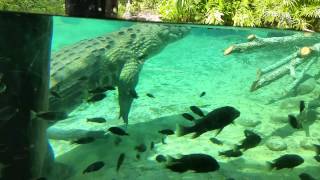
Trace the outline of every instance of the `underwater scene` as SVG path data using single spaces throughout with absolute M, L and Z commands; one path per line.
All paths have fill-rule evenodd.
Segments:
M 111 20 L 98 20 L 62 17 L 54 17 L 52 47 L 50 67 L 50 85 L 49 108 L 51 113 L 38 113 L 37 117 L 52 122 L 46 132 L 60 172 L 46 179 L 91 180 L 111 180 L 184 179 L 250 180 L 289 179 L 320 179 L 320 123 L 318 115 L 320 111 L 320 42 L 320 37 L 318 33 L 256 28 L 244 28 L 182 24 L 143 23 Z

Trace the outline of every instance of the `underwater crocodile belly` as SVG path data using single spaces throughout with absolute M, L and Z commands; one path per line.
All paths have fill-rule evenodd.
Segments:
M 70 112 L 86 98 L 88 90 L 103 85 L 118 87 L 118 100 L 120 108 L 119 118 L 123 119 L 125 123 L 128 123 L 128 116 L 133 99 L 132 94 L 138 82 L 140 72 L 145 61 L 149 58 L 158 53 L 169 43 L 183 38 L 190 30 L 184 26 L 165 25 L 155 24 L 144 24 L 140 23 L 121 30 L 91 39 L 83 40 L 73 45 L 64 48 L 57 52 L 52 54 L 50 78 L 50 90 L 58 93 L 62 97 L 50 96 L 50 110 L 62 110 Z M 87 78 L 87 80 L 78 80 L 82 78 Z

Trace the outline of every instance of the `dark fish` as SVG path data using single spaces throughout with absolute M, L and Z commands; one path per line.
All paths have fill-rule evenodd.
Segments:
M 154 148 L 154 144 L 153 140 L 150 144 L 150 150 L 153 150 Z
M 93 163 L 88 166 L 83 172 L 83 174 L 92 172 L 100 170 L 105 164 L 103 161 L 97 161 Z
M 292 154 L 286 154 L 274 160 L 272 161 L 274 162 L 268 162 L 269 165 L 271 170 L 275 168 L 277 170 L 285 168 L 291 168 L 291 169 L 303 163 L 304 161 L 304 159 L 298 155 Z
M 121 153 L 119 157 L 117 162 L 117 166 L 116 171 L 118 172 L 121 166 L 122 165 L 125 158 L 125 154 L 123 153 Z
M 170 135 L 174 134 L 174 131 L 170 129 L 165 129 L 158 131 L 158 132 L 165 135 Z
M 129 92 L 130 96 L 133 98 L 137 99 L 139 97 L 137 93 L 134 89 L 131 89 Z
M 196 119 L 191 115 L 188 113 L 183 113 L 182 116 L 186 119 L 192 121 Z
M 249 130 L 245 130 L 244 133 L 246 138 L 242 140 L 241 145 L 237 145 L 235 149 L 239 150 L 242 149 L 244 150 L 242 151 L 245 151 L 251 148 L 253 148 L 257 146 L 258 146 L 258 145 L 261 141 L 261 137 L 257 134 Z
M 103 93 L 109 90 L 115 90 L 115 88 L 111 86 L 99 86 L 101 87 L 97 87 L 93 89 L 91 89 L 88 91 L 89 93 L 98 94 Z
M 300 101 L 299 107 L 300 113 L 305 109 L 305 102 L 304 101 Z
M 140 154 L 136 154 L 136 159 L 139 160 L 141 158 Z
M 205 116 L 201 109 L 199 107 L 195 106 L 190 106 L 190 110 L 194 113 L 202 117 L 204 117 Z
M 7 87 L 4 83 L 0 83 L 0 94 L 4 93 L 6 91 Z
M 169 169 L 175 172 L 183 173 L 189 170 L 192 170 L 198 173 L 205 172 L 209 172 L 218 170 L 220 167 L 217 161 L 212 157 L 208 155 L 204 154 L 190 154 L 188 155 L 184 155 L 180 158 L 178 159 L 168 156 L 168 160 L 166 166 Z
M 97 93 L 99 94 L 94 94 L 86 100 L 88 101 L 86 102 L 96 102 L 104 99 L 106 96 L 104 93 Z
M 91 137 L 83 137 L 81 138 L 80 138 L 71 142 L 73 145 L 73 143 L 80 144 L 87 144 L 92 142 L 95 141 L 95 138 Z
M 57 98 L 62 98 L 60 94 L 56 91 L 52 90 L 50 90 L 51 95 Z
M 118 127 L 112 127 L 108 129 L 108 130 L 114 134 L 121 136 L 128 135 L 126 136 L 130 135 L 122 129 Z
M 106 119 L 101 117 L 98 117 L 94 118 L 87 118 L 87 122 L 103 123 L 107 122 L 106 121 Z
M 317 179 L 306 173 L 302 173 L 299 175 L 300 179 L 301 180 L 317 180 Z
M 135 145 L 135 150 L 137 150 L 139 152 L 145 152 L 147 150 L 147 146 L 143 143 L 141 144 L 140 144 L 136 146 Z
M 166 157 L 162 155 L 157 155 L 156 157 L 156 161 L 160 163 L 165 162 L 167 161 Z
M 64 119 L 68 118 L 68 114 L 66 112 L 62 111 L 49 111 L 45 112 L 41 112 L 35 113 L 36 112 L 31 112 L 33 117 L 37 117 L 43 119 L 43 120 L 54 121 L 64 120 Z
M 300 123 L 294 115 L 289 114 L 288 117 L 288 121 L 291 127 L 297 129 L 301 129 L 302 127 Z
M 83 76 L 78 79 L 79 81 L 83 81 L 88 80 L 88 77 L 87 76 Z
M 239 150 L 235 150 L 231 149 L 233 150 L 222 151 L 224 152 L 219 152 L 219 156 L 232 157 L 238 157 L 242 156 L 243 153 Z
M 318 162 L 320 162 L 320 155 L 316 155 L 315 157 L 314 155 L 314 159 Z
M 192 138 L 196 138 L 198 137 L 205 132 L 213 130 L 218 129 L 217 136 L 223 129 L 223 128 L 232 123 L 236 118 L 240 116 L 240 112 L 236 109 L 234 107 L 226 106 L 215 109 L 208 114 L 204 117 L 200 119 L 195 121 L 195 125 L 191 126 L 192 127 L 177 126 L 177 128 L 176 133 L 178 137 L 186 135 L 186 134 L 195 133 Z
M 202 92 L 200 95 L 200 97 L 204 97 L 202 96 L 206 95 L 206 92 Z
M 146 94 L 146 95 L 151 98 L 155 98 L 155 96 L 153 94 L 149 93 Z
M 215 144 L 219 145 L 223 145 L 223 142 L 219 140 L 218 139 L 213 137 L 214 138 L 210 138 L 210 141 Z

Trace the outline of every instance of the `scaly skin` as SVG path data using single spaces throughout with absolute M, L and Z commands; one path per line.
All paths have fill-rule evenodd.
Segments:
M 68 107 L 73 107 L 81 103 L 81 97 L 85 96 L 87 89 L 96 87 L 100 85 L 108 85 L 118 87 L 120 113 L 119 118 L 121 117 L 127 125 L 128 117 L 133 98 L 130 92 L 135 90 L 139 78 L 139 74 L 145 61 L 149 58 L 158 53 L 168 44 L 183 37 L 189 32 L 189 28 L 181 26 L 150 24 L 144 24 L 140 23 L 122 30 L 92 39 L 83 40 L 75 44 L 62 49 L 58 52 L 52 55 L 51 70 L 51 90 L 57 91 L 65 98 L 58 99 L 54 97 L 49 98 L 52 109 L 64 109 Z M 85 75 L 89 77 L 89 82 L 78 81 L 78 79 Z

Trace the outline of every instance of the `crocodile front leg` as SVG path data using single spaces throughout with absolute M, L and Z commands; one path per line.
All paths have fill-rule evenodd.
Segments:
M 118 101 L 119 101 L 120 111 L 119 118 L 122 118 L 125 124 L 128 124 L 128 115 L 130 111 L 131 105 L 133 101 L 134 97 L 135 88 L 138 82 L 139 78 L 139 74 L 142 68 L 142 64 L 139 62 L 135 60 L 131 60 L 124 64 L 124 65 L 121 71 L 119 80 L 118 89 L 119 96 Z

